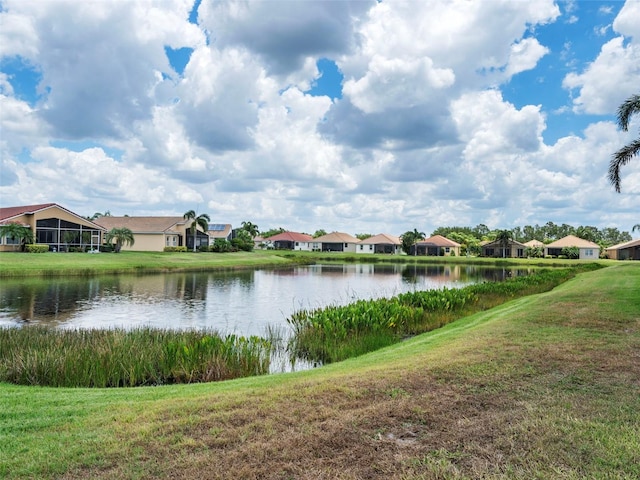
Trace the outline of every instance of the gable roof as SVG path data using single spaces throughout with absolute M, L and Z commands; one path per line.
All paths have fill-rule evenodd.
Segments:
M 381 233 L 379 234 L 359 241 L 360 244 L 371 244 L 376 245 L 384 244 L 401 245 L 401 241 L 400 241 L 399 237 L 387 234 Z
M 188 222 L 182 217 L 177 216 L 173 217 L 124 217 L 104 216 L 95 220 L 94 222 L 110 231 L 113 228 L 128 228 L 134 233 L 157 233 L 174 232 L 173 228 L 180 224 L 183 225 Z
M 93 226 L 97 229 L 102 229 L 103 227 L 98 224 L 67 209 L 55 203 L 47 203 L 43 204 L 40 204 L 24 206 L 6 207 L 0 208 L 0 224 L 11 223 L 12 220 L 24 215 L 31 215 L 52 208 L 56 208 L 65 212 Z
M 502 248 L 502 243 L 498 240 L 492 240 L 494 241 L 490 241 L 483 244 L 481 243 L 482 248 L 483 247 L 495 247 Z M 510 239 L 508 245 L 509 247 L 513 246 L 526 248 L 526 245 L 516 241 L 512 239 Z
M 341 232 L 333 232 L 313 239 L 314 242 L 323 243 L 357 243 L 360 241 L 354 237 L 349 234 Z
M 452 247 L 460 247 L 460 244 L 445 237 L 441 235 L 435 235 L 426 239 L 416 242 L 417 245 L 425 246 Z
M 545 248 L 563 248 L 567 247 L 590 248 L 601 248 L 597 244 L 581 238 L 577 237 L 573 235 L 568 235 L 554 242 L 547 244 Z

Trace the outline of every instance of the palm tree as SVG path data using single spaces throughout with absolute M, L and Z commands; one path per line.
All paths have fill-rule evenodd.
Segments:
M 16 245 L 21 245 L 28 243 L 30 244 L 35 242 L 35 237 L 32 230 L 28 227 L 15 222 L 11 222 L 0 226 L 0 238 L 3 237 L 10 239 L 19 241 L 19 243 L 14 245 L 14 250 L 16 247 Z
M 115 240 L 116 244 L 115 248 L 115 252 L 119 253 L 123 245 L 127 245 L 133 246 L 135 241 L 133 232 L 127 227 L 117 228 L 114 227 L 106 234 L 105 239 L 105 243 L 111 244 Z
M 636 232 L 634 231 L 639 230 L 640 232 L 640 224 L 637 224 L 632 228 L 632 232 Z
M 256 237 L 259 233 L 259 229 L 257 225 L 249 221 L 243 221 L 242 223 L 241 221 L 242 229 L 248 232 L 252 238 Z
M 507 257 L 506 256 L 506 248 L 508 247 L 511 240 L 511 231 L 507 230 L 499 230 L 497 233 L 496 237 L 496 241 L 500 244 L 502 248 L 503 258 Z
M 183 215 L 183 219 L 188 220 L 193 220 L 189 228 L 189 230 L 193 237 L 193 251 L 196 252 L 196 237 L 197 227 L 200 226 L 205 233 L 208 229 L 208 225 L 211 220 L 208 214 L 203 214 L 197 215 L 194 210 L 189 210 Z
M 402 243 L 401 249 L 407 254 L 410 254 L 411 248 L 413 246 L 419 241 L 425 238 L 425 232 L 420 232 L 414 228 L 414 230 L 405 232 L 400 238 Z M 417 246 L 414 251 L 414 255 L 417 255 Z
M 618 193 L 621 191 L 620 186 L 621 181 L 620 174 L 620 168 L 630 162 L 631 158 L 640 153 L 640 137 L 623 147 L 614 154 L 611 159 L 608 174 L 608 179 Z M 640 114 L 640 94 L 635 94 L 630 97 L 619 106 L 617 113 L 617 122 L 620 128 L 624 131 L 628 131 L 628 127 L 631 116 L 635 114 Z

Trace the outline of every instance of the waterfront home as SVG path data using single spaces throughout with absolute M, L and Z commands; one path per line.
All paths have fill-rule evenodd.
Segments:
M 34 235 L 35 243 L 49 245 L 49 251 L 67 251 L 73 249 L 88 249 L 92 250 L 98 248 L 102 241 L 105 228 L 55 203 L 47 203 L 34 205 L 0 208 L 0 225 L 15 223 L 30 228 Z M 17 250 L 22 241 L 14 238 L 0 237 L 0 251 L 13 251 Z
M 487 242 L 481 245 L 481 256 L 499 258 L 524 258 L 526 255 L 526 250 L 527 246 L 510 238 L 509 242 L 504 245 L 498 240 Z
M 362 254 L 363 253 L 398 254 L 402 254 L 401 245 L 401 240 L 397 236 L 381 233 L 379 234 L 359 241 L 356 248 L 356 253 Z
M 599 244 L 571 235 L 569 235 L 558 240 L 548 244 L 545 247 L 545 256 L 557 256 L 562 255 L 562 250 L 565 248 L 575 247 L 579 249 L 579 259 L 599 259 L 600 249 Z
M 213 223 L 208 225 L 207 233 L 209 237 L 209 245 L 213 245 L 216 239 L 220 239 L 230 241 L 232 237 L 232 224 L 215 224 Z
M 318 237 L 312 240 L 311 245 L 312 250 L 316 251 L 331 252 L 346 252 L 355 253 L 359 242 L 357 238 L 349 234 L 340 232 L 334 232 Z
M 460 256 L 460 244 L 441 235 L 436 235 L 423 240 L 420 240 L 413 245 L 410 252 L 411 255 L 442 256 Z
M 626 242 L 609 247 L 605 250 L 606 254 L 609 259 L 622 260 L 640 260 L 640 239 L 630 241 Z
M 141 251 L 163 251 L 165 247 L 172 247 L 185 246 L 189 249 L 193 249 L 194 235 L 189 231 L 194 219 L 185 219 L 180 216 L 146 216 L 136 217 L 128 216 L 122 217 L 104 216 L 94 220 L 97 224 L 104 228 L 107 232 L 114 228 L 128 228 L 134 235 L 134 245 L 122 245 L 122 250 Z M 195 239 L 196 247 L 209 245 L 209 237 L 198 224 Z
M 264 242 L 271 247 L 280 250 L 287 250 L 310 251 L 312 250 L 312 243 L 314 240 L 312 236 L 304 233 L 302 233 L 287 231 L 265 238 Z

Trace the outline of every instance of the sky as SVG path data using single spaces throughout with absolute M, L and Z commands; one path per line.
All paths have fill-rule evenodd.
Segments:
M 640 220 L 640 157 L 622 168 L 622 193 L 616 193 L 606 177 L 611 154 L 639 135 L 640 119 L 634 117 L 627 133 L 617 127 L 615 114 L 620 103 L 640 89 L 640 0 L 615 1 L 487 0 L 345 1 L 91 0 L 0 0 L 0 205 L 4 207 L 54 202 L 83 216 L 109 211 L 113 216 L 182 215 L 189 210 L 208 214 L 213 223 L 253 222 L 263 231 L 273 228 L 312 233 L 317 230 L 398 235 L 413 229 L 429 233 L 441 226 L 477 226 L 504 229 L 550 222 L 630 231 Z

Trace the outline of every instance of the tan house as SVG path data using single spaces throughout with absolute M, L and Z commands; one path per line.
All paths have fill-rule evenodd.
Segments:
M 314 240 L 312 236 L 307 234 L 287 231 L 289 232 L 282 232 L 264 239 L 264 243 L 271 247 L 276 249 L 287 250 L 309 251 L 312 249 L 311 245 Z
M 583 260 L 594 259 L 599 259 L 600 249 L 599 244 L 571 235 L 569 235 L 554 242 L 550 243 L 545 246 L 545 256 L 557 256 L 562 255 L 562 251 L 564 248 L 577 247 L 579 250 L 579 259 Z
M 103 235 L 105 231 L 103 227 L 81 216 L 54 203 L 48 203 L 34 205 L 0 208 L 0 225 L 16 223 L 29 228 L 34 232 L 35 244 L 48 244 L 51 251 L 67 251 L 71 249 L 94 250 L 102 243 Z M 0 239 L 0 251 L 13 251 L 17 250 L 21 241 L 6 237 Z
M 640 239 L 638 239 L 615 245 L 610 247 L 605 250 L 606 254 L 609 259 L 622 260 L 640 260 Z
M 498 240 L 488 242 L 481 244 L 482 256 L 500 258 L 522 258 L 526 257 L 526 250 L 527 246 L 514 240 L 510 239 L 508 243 L 504 245 Z
M 379 234 L 359 241 L 356 249 L 356 253 L 368 253 L 391 254 L 399 254 L 402 252 L 401 247 L 401 240 L 397 236 L 381 233 Z
M 524 243 L 525 246 L 531 248 L 544 248 L 545 246 L 546 245 L 542 242 L 536 239 L 534 239 Z
M 104 228 L 107 232 L 114 228 L 127 228 L 133 232 L 134 238 L 134 245 L 122 245 L 122 250 L 141 251 L 163 251 L 165 247 L 185 246 L 189 249 L 193 249 L 193 235 L 188 230 L 194 220 L 190 219 L 186 220 L 181 216 L 169 217 L 123 217 L 105 216 L 94 220 L 97 224 Z M 209 245 L 209 236 L 197 226 L 196 247 Z
M 334 232 L 315 238 L 311 242 L 312 250 L 316 251 L 331 252 L 348 252 L 355 253 L 359 242 L 357 238 L 349 234 L 340 232 Z
M 410 254 L 424 255 L 429 256 L 460 256 L 460 244 L 445 237 L 440 235 L 435 235 L 423 240 L 416 242 L 412 248 Z

